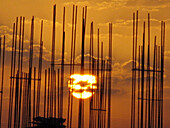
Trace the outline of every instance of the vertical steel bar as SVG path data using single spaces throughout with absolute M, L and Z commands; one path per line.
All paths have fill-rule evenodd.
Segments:
M 154 110 L 155 106 L 154 108 L 155 98 L 155 67 L 156 53 L 156 37 L 155 35 L 154 42 L 154 52 L 153 65 L 153 77 L 152 81 L 153 79 L 152 86 L 152 104 L 151 109 L 152 107 L 151 112 L 151 126 L 154 127 L 154 112 L 155 108 Z
M 108 84 L 109 82 L 108 87 L 108 123 L 107 127 L 110 128 L 111 124 L 110 117 L 111 119 L 111 77 L 112 63 L 112 23 L 110 23 L 109 26 L 109 74 L 108 78 L 109 76 L 108 80 Z
M 134 65 L 135 63 L 134 68 L 136 69 L 137 55 L 137 45 L 138 45 L 137 41 L 138 37 L 137 39 L 138 31 L 138 10 L 136 13 L 136 30 L 135 43 L 135 54 L 134 57 L 135 61 Z M 134 70 L 134 97 L 132 98 L 134 98 L 133 102 L 134 100 L 133 106 L 134 104 L 133 112 L 134 110 L 133 115 L 134 113 L 133 117 L 134 116 L 133 120 L 134 120 L 133 122 L 134 124 L 133 123 L 134 127 L 135 128 L 135 113 L 136 111 L 135 107 L 136 93 L 136 70 Z
M 62 47 L 62 51 L 61 66 L 61 88 L 60 103 L 60 118 L 64 117 L 63 116 L 63 93 L 64 79 L 64 59 L 65 45 L 65 8 L 64 6 L 63 15 L 63 34 Z
M 74 42 L 73 55 L 73 68 L 72 66 L 73 70 L 73 74 L 74 72 L 74 67 L 75 59 L 75 55 L 76 41 L 76 35 L 77 21 L 77 7 L 76 5 L 75 16 L 75 21 L 74 25 L 75 23 L 74 34 Z M 70 119 L 70 126 L 69 124 L 70 128 L 72 127 L 72 115 L 73 101 L 73 97 L 71 94 L 71 106 Z
M 56 118 L 56 69 L 54 72 L 54 118 Z
M 23 65 L 23 54 L 24 40 L 24 31 L 25 17 L 23 17 L 22 30 L 21 43 L 21 63 L 20 61 L 21 64 L 20 69 L 21 67 L 20 72 L 20 77 L 21 75 L 20 84 L 20 93 L 19 106 L 19 112 L 18 116 L 19 114 L 18 121 L 18 127 L 20 127 L 20 119 L 21 111 L 20 113 L 21 109 L 21 104 L 22 100 L 21 102 L 22 95 L 22 91 L 23 87 L 22 88 L 23 84 L 22 82 L 23 80 L 23 71 L 22 73 Z
M 44 93 L 44 118 L 46 118 L 46 94 L 47 82 L 47 69 L 45 69 L 45 80 Z
M 138 125 L 138 128 L 139 128 L 140 121 L 139 117 L 140 111 L 140 71 L 141 65 L 140 67 L 141 63 L 141 59 L 140 61 L 141 55 L 141 48 L 139 45 L 139 49 L 138 56 L 139 54 L 138 59 L 138 64 L 139 62 L 138 67 L 139 71 L 138 72 L 138 123 L 137 121 Z
M 35 118 L 35 114 L 36 110 L 35 106 L 36 100 L 35 101 L 36 93 L 36 67 L 34 67 L 34 84 L 33 93 L 34 91 L 33 96 L 33 120 Z M 33 126 L 34 128 L 34 123 Z
M 162 91 L 161 89 L 162 85 L 162 66 L 163 66 L 162 62 L 163 58 L 162 55 L 163 51 L 162 53 L 163 49 L 162 51 L 163 47 L 162 43 L 163 41 L 163 21 L 161 21 L 161 59 L 160 57 L 161 61 L 160 59 L 161 63 L 161 71 L 160 78 L 161 76 L 160 80 L 161 78 L 160 84 L 160 88 L 159 101 L 160 101 L 158 107 L 158 128 L 162 127 L 161 126 L 161 106 L 162 100 L 161 102 L 162 98 L 161 100 L 162 96 L 161 98 L 162 93 L 161 95 Z
M 163 22 L 163 34 L 162 47 L 162 58 L 161 71 L 161 103 L 162 101 L 161 106 L 161 128 L 163 128 L 163 86 L 164 72 L 164 56 L 165 42 L 165 22 Z
M 148 60 L 147 67 L 148 73 L 147 71 L 148 79 L 148 127 L 151 127 L 150 122 L 150 15 L 148 12 L 148 58 L 147 62 Z
M 58 80 L 57 78 L 58 82 L 58 92 L 57 90 L 58 94 L 58 119 L 60 116 L 60 80 L 59 82 L 60 78 L 59 80 L 60 76 L 59 77 L 60 73 L 60 70 L 58 68 Z
M 160 119 L 160 72 L 158 72 L 158 98 L 157 96 L 158 100 L 158 104 L 157 117 L 157 124 L 156 124 L 158 128 L 160 127 L 159 123 Z M 161 59 L 160 55 L 161 51 L 160 53 L 160 46 L 158 46 L 158 71 L 162 70 L 160 68 L 160 57 Z
M 9 104 L 8 117 L 8 128 L 11 128 L 11 106 L 12 108 L 11 104 L 12 96 L 11 98 L 12 94 L 12 84 L 13 78 L 12 80 L 13 66 L 13 61 L 14 55 L 13 57 L 14 47 L 14 43 L 15 29 L 15 22 L 13 25 L 13 32 L 12 43 L 12 47 L 11 60 L 11 71 L 10 78 L 11 76 L 10 81 L 10 91 L 9 100 Z
M 89 74 L 92 74 L 92 62 L 93 58 L 92 53 L 92 38 L 93 34 L 92 33 L 93 29 L 92 31 L 93 27 L 93 22 L 91 22 L 90 35 L 90 50 L 89 63 Z M 93 127 L 92 126 L 92 110 L 90 109 L 92 109 L 93 95 L 92 96 L 90 100 L 90 105 L 89 110 L 90 108 L 89 112 L 90 110 L 89 115 L 89 128 Z M 93 93 L 93 84 L 92 86 L 92 95 Z
M 2 71 L 1 78 L 2 76 L 1 83 L 1 94 L 0 92 L 1 96 L 0 99 L 1 97 L 0 102 L 0 128 L 1 126 L 1 121 L 2 117 L 1 119 L 2 115 L 2 106 L 3 102 L 2 104 L 3 98 L 3 93 L 4 79 L 4 72 L 5 58 L 5 36 L 4 36 L 3 40 L 4 38 L 3 43 L 3 49 L 2 62 L 2 68 L 1 66 Z
M 73 60 L 73 51 L 74 53 L 73 48 L 73 39 L 74 35 L 73 37 L 74 33 L 74 13 L 75 15 L 74 7 L 75 7 L 73 4 L 73 9 L 72 22 L 72 29 L 71 42 L 71 52 L 70 65 L 70 76 L 72 73 L 72 68 L 73 64 L 72 66 Z M 70 123 L 70 100 L 71 96 L 69 95 L 71 95 L 69 90 L 68 99 L 68 106 L 67 119 L 67 127 L 69 128 L 69 123 L 70 125 L 69 121 Z M 71 80 L 70 83 L 71 85 Z
M 81 73 L 83 76 L 84 72 L 84 42 L 85 28 L 85 24 L 84 13 L 84 9 L 83 7 L 83 11 L 82 26 L 82 44 L 81 59 Z M 84 108 L 82 108 L 83 104 L 83 102 L 81 98 L 79 100 L 79 109 L 78 124 L 78 128 L 83 128 L 82 123 L 83 125 L 83 118 L 82 120 L 83 116 L 82 118 L 83 114 L 82 111 L 83 113 L 82 109 Z
M 144 62 L 145 58 L 145 23 L 144 21 L 143 28 L 144 26 L 143 31 L 143 43 L 142 58 L 142 67 L 141 78 L 142 76 L 141 85 L 141 128 L 143 128 L 143 114 L 144 108 L 143 110 L 144 102 L 144 68 L 145 60 Z
M 155 77 L 155 82 L 156 86 L 155 89 L 156 87 L 155 92 L 155 107 L 154 116 L 155 114 L 154 120 L 155 120 L 154 124 L 155 128 L 157 128 L 157 111 L 158 97 L 157 99 L 158 95 L 158 46 L 156 46 L 156 50 L 155 53 L 156 51 L 155 55 L 156 53 L 155 58 L 155 74 L 156 72 Z
M 50 100 L 50 107 L 51 105 L 50 110 L 50 116 L 52 116 L 52 91 L 54 80 L 53 82 L 54 70 L 55 56 L 55 28 L 56 14 L 56 5 L 54 5 L 53 10 L 53 28 L 52 43 L 52 47 L 51 62 L 51 84 L 50 88 L 51 86 Z
M 133 99 L 134 94 L 133 96 L 134 91 L 133 93 L 134 87 L 134 70 L 132 70 L 132 92 L 131 105 L 131 128 L 134 128 L 133 124 L 134 126 L 133 119 L 134 118 L 133 114 L 134 116 L 133 111 L 134 113 L 133 108 L 134 104 L 133 106 L 134 101 L 133 103 L 134 97 Z M 133 44 L 132 57 L 132 69 L 134 69 L 134 59 L 135 49 L 134 51 L 135 45 L 135 13 L 133 13 Z
M 96 101 L 97 105 L 96 103 L 97 106 L 95 107 L 99 108 L 100 102 L 99 104 L 100 94 L 99 96 L 100 92 L 99 81 L 99 61 L 100 47 L 99 49 L 100 45 L 99 47 L 99 40 L 100 42 L 99 37 L 99 30 L 98 28 L 97 41 L 97 94 Z M 97 111 L 98 117 L 98 121 L 97 125 L 99 128 L 99 113 L 101 112 Z
M 48 82 L 47 95 L 47 118 L 49 118 L 49 102 L 50 88 L 50 67 L 48 70 Z
M 27 100 L 28 98 L 28 122 L 30 122 L 31 122 L 31 86 L 32 72 L 33 57 L 33 44 L 34 30 L 34 16 L 32 17 L 31 26 L 31 33 L 30 42 L 30 46 L 29 61 L 29 74 L 28 79 L 29 77 L 28 82 L 28 93 L 27 96 L 28 94 Z M 31 124 L 29 123 L 28 126 L 31 126 Z
M 40 116 L 39 115 L 39 113 L 40 109 L 39 111 L 40 107 L 40 97 L 41 83 L 41 78 L 42 66 L 42 62 L 43 48 L 43 43 L 42 39 L 43 33 L 43 19 L 41 22 L 41 27 L 40 42 L 40 46 L 39 55 L 39 59 L 38 74 L 38 79 L 37 94 L 37 98 L 36 113 L 36 117 Z
M 13 76 L 11 77 L 16 77 L 15 76 L 15 72 L 16 64 L 16 56 L 17 42 L 17 37 L 18 23 L 18 17 L 16 18 L 16 22 L 15 35 L 15 39 L 14 43 L 15 41 L 14 48 L 15 46 L 14 50 L 15 48 L 14 53 L 14 59 L 13 66 L 14 64 L 13 69 Z M 12 118 L 13 102 L 14 90 L 14 85 L 15 79 L 13 78 L 12 85 L 12 94 L 11 99 L 12 97 L 11 104 L 11 111 L 10 115 L 11 119 L 10 122 L 10 126 L 11 128 Z

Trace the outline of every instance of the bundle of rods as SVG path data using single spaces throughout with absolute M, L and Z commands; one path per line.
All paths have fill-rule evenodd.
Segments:
M 103 42 L 101 42 L 101 58 L 99 48 L 100 48 L 99 33 L 99 28 L 98 31 L 98 38 L 97 49 L 98 47 L 97 54 L 97 59 L 94 58 L 93 47 L 93 21 L 91 24 L 91 29 L 90 34 L 91 32 L 90 43 L 90 54 L 91 58 L 89 61 L 89 73 L 93 73 L 92 74 L 97 76 L 97 90 L 95 95 L 91 97 L 90 102 L 90 108 L 89 127 L 92 128 L 101 127 L 105 128 L 106 127 L 110 127 L 111 125 L 110 119 L 111 115 L 111 76 L 112 52 L 112 23 L 109 23 L 109 54 L 109 58 L 106 60 L 103 59 Z M 106 115 L 107 113 L 107 117 L 106 119 Z
M 39 50 L 38 67 L 35 67 L 33 54 L 34 54 L 34 16 L 32 17 L 31 22 L 31 28 L 29 50 L 29 59 L 28 67 L 25 66 L 24 61 L 24 42 L 25 37 L 24 33 L 25 29 L 25 17 L 20 16 L 16 18 L 16 21 L 13 25 L 12 45 L 11 58 L 10 83 L 9 101 L 8 122 L 8 128 L 15 127 L 13 128 L 28 127 L 33 127 L 37 126 L 36 121 L 37 117 L 40 117 L 40 112 L 41 104 L 40 104 L 42 77 L 41 79 L 42 69 L 43 45 L 43 21 L 41 21 L 40 34 Z M 56 47 L 55 41 L 56 29 L 56 5 L 54 5 L 53 9 L 52 42 L 51 65 L 49 69 L 45 69 L 44 90 L 43 118 L 49 119 L 54 117 L 55 118 L 64 119 L 64 114 L 63 108 L 64 104 L 63 95 L 64 97 L 65 70 L 65 66 L 70 66 L 70 75 L 74 74 L 75 70 L 75 66 L 80 66 L 80 74 L 83 75 L 86 73 L 85 56 L 85 38 L 86 28 L 87 10 L 87 6 L 83 7 L 82 20 L 81 64 L 75 64 L 76 46 L 77 18 L 78 11 L 77 6 L 73 5 L 72 25 L 71 44 L 71 52 L 70 63 L 68 64 L 64 63 L 65 57 L 64 55 L 65 51 L 65 6 L 63 9 L 63 20 L 62 43 L 62 49 L 61 64 L 55 64 L 56 55 L 55 57 Z M 89 101 L 90 108 L 89 109 L 89 127 L 92 128 L 103 127 L 103 128 L 107 127 L 110 128 L 111 124 L 110 117 L 111 119 L 111 82 L 112 60 L 112 23 L 109 23 L 109 48 L 108 59 L 104 61 L 104 42 L 99 40 L 99 28 L 97 33 L 97 59 L 95 59 L 93 39 L 94 32 L 93 29 L 93 22 L 91 22 L 90 27 L 89 64 L 89 68 L 87 69 L 88 73 L 97 76 L 97 86 L 96 95 L 92 96 Z M 2 78 L 0 94 L 0 128 L 1 124 L 3 89 L 4 70 L 5 50 L 5 35 L 3 41 L 3 53 L 1 57 L 1 46 L 2 38 L 0 38 L 0 66 L 1 64 L 1 59 L 2 57 Z M 67 127 L 72 127 L 73 103 L 73 97 L 69 91 L 68 98 L 67 121 Z M 84 100 L 80 98 L 79 100 L 78 115 L 78 124 L 77 124 L 79 128 L 84 128 Z M 61 66 L 56 68 L 55 65 Z M 28 72 L 24 70 L 28 68 Z M 94 91 L 92 88 L 92 95 Z
M 13 34 L 12 43 L 11 64 L 11 68 L 10 87 L 9 102 L 8 123 L 8 128 L 12 128 L 12 123 L 15 128 L 24 127 L 30 127 L 32 123 L 30 123 L 35 116 L 39 116 L 40 103 L 40 99 L 41 79 L 42 62 L 43 44 L 42 38 L 43 24 L 43 20 L 41 23 L 40 47 L 39 57 L 38 78 L 36 78 L 36 67 L 34 67 L 34 78 L 32 78 L 33 55 L 33 47 L 34 27 L 34 17 L 32 17 L 31 24 L 30 44 L 29 61 L 29 66 L 28 73 L 24 72 L 23 71 L 23 60 L 24 40 L 24 31 L 25 17 L 20 17 L 19 32 L 19 36 L 18 35 L 18 16 L 16 19 L 16 23 L 13 24 Z M 31 103 L 32 105 L 31 94 L 32 86 L 34 86 L 33 91 L 34 89 L 33 98 L 33 115 L 31 114 L 32 112 L 31 107 L 32 109 Z M 16 67 L 17 57 L 18 59 L 18 67 L 17 67 Z M 36 102 L 35 100 L 35 96 L 37 96 Z M 36 81 L 38 82 L 37 87 L 36 85 Z M 34 83 L 34 85 L 32 85 L 32 80 Z M 35 89 L 37 88 L 37 94 L 35 90 Z M 18 49 L 17 46 L 17 40 L 18 42 Z M 15 72 L 16 69 L 17 68 L 17 72 Z M 17 55 L 17 51 L 18 53 L 18 58 Z M 19 38 L 19 42 L 18 39 L 18 37 Z M 36 105 L 36 110 L 35 108 Z
M 157 38 L 155 35 L 154 40 L 154 44 L 153 61 L 153 65 L 151 65 L 150 54 L 151 54 L 150 49 L 150 14 L 148 14 L 148 36 L 147 57 L 147 64 L 145 61 L 146 34 L 145 29 L 145 21 L 143 24 L 143 44 L 138 46 L 138 42 L 137 44 L 138 38 L 138 12 L 137 10 L 136 17 L 136 23 L 135 20 L 135 13 L 133 13 L 133 40 L 132 69 L 132 95 L 131 116 L 131 127 L 134 128 L 136 127 L 141 128 L 145 127 L 148 128 L 152 127 L 159 128 L 163 128 L 163 85 L 164 63 L 164 59 L 165 37 L 165 22 L 161 22 L 161 41 L 160 47 L 157 43 Z M 137 102 L 137 112 L 135 108 Z M 136 92 L 137 94 L 137 99 L 136 96 Z M 145 67 L 146 64 L 146 69 Z M 146 76 L 145 74 L 146 71 Z M 137 87 L 137 92 L 136 90 Z

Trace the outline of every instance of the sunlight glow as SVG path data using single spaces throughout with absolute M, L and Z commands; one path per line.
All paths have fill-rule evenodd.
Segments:
M 68 86 L 73 96 L 79 99 L 86 99 L 91 97 L 94 92 L 93 92 L 96 88 L 97 90 L 96 81 L 96 77 L 92 75 L 87 74 L 83 75 L 78 74 L 74 74 L 70 76 L 70 80 L 68 82 Z

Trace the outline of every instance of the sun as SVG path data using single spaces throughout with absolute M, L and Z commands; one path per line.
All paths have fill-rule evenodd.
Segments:
M 94 90 L 97 89 L 96 82 L 96 77 L 94 75 L 84 74 L 86 75 L 74 74 L 70 76 L 70 80 L 68 82 L 68 87 L 73 96 L 79 99 L 85 99 L 89 98 L 94 94 Z

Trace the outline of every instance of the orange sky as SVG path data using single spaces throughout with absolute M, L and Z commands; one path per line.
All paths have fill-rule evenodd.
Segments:
M 81 32 L 81 21 L 82 7 L 86 5 L 88 9 L 87 14 L 87 21 L 86 32 L 85 47 L 86 55 L 88 52 L 89 36 L 90 28 L 90 24 L 92 20 L 94 23 L 94 46 L 98 47 L 96 37 L 98 27 L 100 30 L 100 41 L 104 41 L 104 57 L 108 57 L 108 36 L 109 22 L 113 22 L 113 62 L 112 69 L 113 67 L 112 76 L 112 117 L 111 119 L 112 123 L 112 127 L 121 128 L 130 127 L 130 114 L 131 92 L 131 66 L 132 44 L 132 13 L 137 10 L 139 10 L 139 35 L 138 42 L 141 43 L 142 41 L 142 25 L 143 21 L 147 20 L 147 13 L 149 12 L 151 15 L 151 50 L 153 47 L 153 42 L 155 34 L 158 38 L 158 44 L 160 44 L 160 24 L 161 20 L 164 20 L 166 24 L 166 38 L 165 59 L 165 63 L 164 104 L 164 127 L 170 127 L 170 123 L 168 122 L 170 113 L 170 93 L 169 95 L 170 87 L 170 44 L 169 46 L 170 38 L 169 34 L 170 32 L 170 0 L 56 0 L 52 1 L 48 0 L 17 0 L 13 1 L 9 0 L 0 0 L 0 36 L 5 34 L 7 39 L 6 46 L 5 75 L 4 100 L 4 106 L 3 117 L 4 127 L 6 127 L 7 119 L 8 102 L 9 82 L 9 75 L 11 52 L 12 26 L 17 16 L 26 16 L 25 37 L 25 54 L 24 63 L 27 64 L 28 56 L 28 46 L 30 35 L 30 25 L 31 17 L 35 15 L 35 30 L 34 39 L 35 49 L 38 49 L 39 40 L 40 32 L 40 21 L 43 20 L 44 24 L 43 39 L 44 43 L 43 64 L 43 79 L 44 77 L 44 69 L 49 67 L 50 62 L 50 58 L 52 34 L 52 13 L 53 5 L 56 4 L 57 8 L 56 38 L 56 61 L 60 63 L 61 53 L 61 46 L 62 38 L 61 34 L 62 28 L 62 21 L 63 7 L 66 6 L 66 38 L 65 55 L 66 59 L 65 62 L 69 62 L 70 52 L 71 29 L 72 7 L 73 4 L 78 5 L 78 17 L 77 38 L 76 57 L 76 61 L 79 62 L 80 60 Z M 37 50 L 34 50 L 34 63 L 38 55 Z M 75 114 L 75 125 L 77 125 L 77 118 Z M 95 56 L 97 52 L 94 50 Z M 37 63 L 33 64 L 37 67 Z M 66 79 L 70 76 L 66 75 Z

